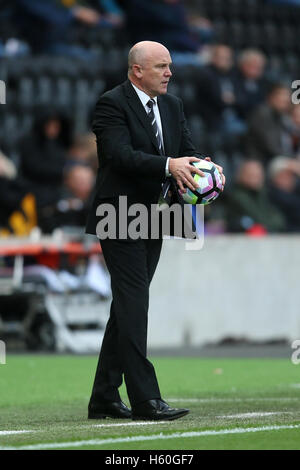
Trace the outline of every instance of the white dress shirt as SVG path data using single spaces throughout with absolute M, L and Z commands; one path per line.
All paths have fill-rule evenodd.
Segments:
M 148 114 L 150 110 L 147 105 L 147 104 L 151 98 L 150 96 L 149 96 L 143 91 L 138 88 L 131 82 L 131 83 L 137 94 L 144 108 L 146 113 Z M 162 143 L 164 144 L 163 138 L 162 125 L 159 109 L 157 102 L 157 97 L 154 97 L 155 104 L 153 105 L 153 109 L 158 129 Z M 166 164 L 165 171 L 166 169 L 166 176 L 172 176 L 169 172 L 169 163 L 170 157 L 168 157 Z

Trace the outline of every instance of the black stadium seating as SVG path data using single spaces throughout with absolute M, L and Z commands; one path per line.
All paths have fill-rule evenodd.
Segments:
M 1 107 L 0 124 L 0 143 L 13 152 L 17 152 L 18 142 L 30 129 L 34 115 L 40 107 L 54 104 L 68 112 L 75 120 L 75 131 L 84 131 L 89 128 L 90 114 L 98 95 L 126 78 L 126 61 L 129 45 L 125 31 L 83 29 L 77 28 L 76 33 L 76 42 L 97 52 L 98 58 L 94 63 L 65 58 L 52 58 L 45 56 L 28 56 L 0 60 L 0 79 L 5 80 L 7 84 L 7 104 Z M 216 41 L 225 43 L 233 47 L 236 53 L 247 47 L 259 48 L 267 54 L 269 73 L 291 81 L 300 78 L 300 41 L 298 41 L 298 29 L 300 21 L 300 8 L 285 6 L 274 6 L 263 0 L 196 0 L 187 2 L 211 20 L 214 25 L 216 33 Z M 176 68 L 170 87 L 170 92 L 180 95 L 184 102 L 186 112 L 195 140 L 203 142 L 203 123 L 197 114 L 195 68 L 190 66 Z M 0 29 L 7 39 L 8 31 L 4 21 Z

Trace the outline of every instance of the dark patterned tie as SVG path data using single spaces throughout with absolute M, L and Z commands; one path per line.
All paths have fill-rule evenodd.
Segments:
M 149 108 L 148 116 L 151 122 L 152 127 L 158 143 L 158 146 L 160 154 L 163 155 L 164 153 L 164 148 L 163 144 L 158 127 L 155 116 L 153 108 L 154 105 L 156 104 L 154 99 L 150 99 L 147 103 L 147 107 Z
M 158 143 L 159 153 L 164 156 L 164 148 L 161 136 L 159 132 L 158 126 L 156 120 L 154 112 L 153 107 L 156 104 L 154 99 L 150 99 L 147 103 L 147 107 L 151 110 L 148 112 L 148 116 L 151 121 L 151 124 Z M 171 199 L 170 186 L 170 180 L 171 179 L 167 178 L 162 185 L 162 190 L 159 197 L 158 206 L 158 210 L 163 210 L 168 207 Z

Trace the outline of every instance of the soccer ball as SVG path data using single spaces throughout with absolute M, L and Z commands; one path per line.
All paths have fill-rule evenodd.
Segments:
M 196 204 L 206 205 L 211 203 L 218 197 L 222 190 L 223 183 L 222 182 L 222 177 L 220 173 L 216 167 L 212 162 L 206 160 L 202 160 L 199 162 L 192 162 L 193 165 L 205 173 L 205 176 L 203 177 L 195 173 L 193 174 L 194 180 L 199 184 L 199 188 L 192 190 L 188 188 L 186 193 L 183 193 L 180 189 L 179 191 L 180 195 L 186 203 L 195 205 Z

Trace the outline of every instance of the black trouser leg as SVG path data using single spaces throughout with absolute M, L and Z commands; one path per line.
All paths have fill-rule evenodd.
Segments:
M 122 374 L 123 372 L 117 348 L 112 347 L 118 343 L 118 332 L 116 320 L 113 307 L 113 302 L 112 300 L 110 311 L 110 316 L 107 323 L 103 339 L 95 376 L 91 398 L 91 402 L 95 403 L 107 400 L 108 401 L 120 401 L 120 396 L 118 390 L 122 383 Z
M 109 400 L 114 402 L 119 396 L 117 389 L 122 381 L 122 371 L 124 374 L 128 395 L 131 405 L 153 398 L 160 398 L 160 393 L 153 365 L 147 359 L 147 329 L 149 294 L 149 286 L 155 271 L 160 255 L 162 240 L 139 240 L 135 241 L 119 240 L 105 240 L 101 242 L 102 250 L 111 278 L 113 301 L 110 315 L 103 341 L 96 373 L 92 396 L 93 401 Z

